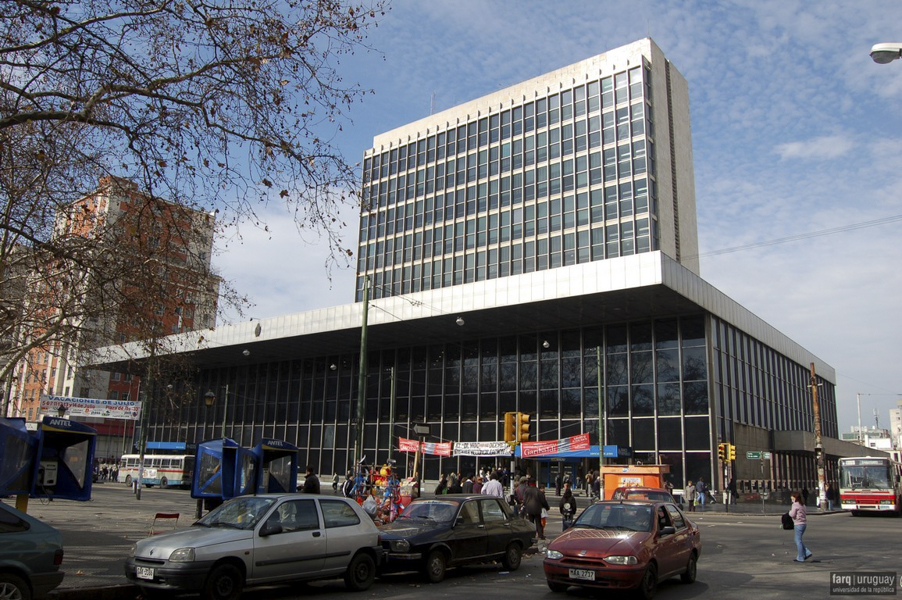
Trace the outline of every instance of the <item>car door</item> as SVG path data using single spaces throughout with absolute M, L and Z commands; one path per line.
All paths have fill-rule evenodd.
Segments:
M 676 570 L 682 570 L 687 564 L 694 545 L 693 533 L 681 511 L 675 506 L 668 503 L 665 507 L 676 530 L 673 541 L 674 547 L 674 561 Z
M 452 549 L 453 556 L 452 560 L 456 562 L 462 562 L 486 555 L 486 530 L 479 513 L 479 508 L 475 499 L 470 499 L 461 503 L 449 537 L 448 542 Z
M 486 536 L 486 552 L 490 555 L 500 555 L 504 552 L 509 542 L 514 538 L 511 521 L 498 499 L 494 497 L 479 499 Z
M 303 578 L 317 574 L 323 569 L 327 546 L 315 500 L 311 499 L 289 499 L 276 506 L 264 520 L 257 526 L 253 540 L 254 545 L 252 565 L 253 571 L 248 577 L 249 581 L 273 581 L 281 579 Z M 281 524 L 282 532 L 262 537 L 259 533 L 266 523 Z
M 663 504 L 657 504 L 655 507 L 655 525 L 656 555 L 659 568 L 659 577 L 667 577 L 678 569 L 679 559 L 679 545 L 677 542 L 676 535 L 672 533 L 663 533 L 664 528 L 673 526 L 670 515 Z
M 321 498 L 319 501 L 325 529 L 326 547 L 323 570 L 327 573 L 340 573 L 345 571 L 351 559 L 359 548 L 366 546 L 376 546 L 378 542 L 378 531 L 370 519 L 363 521 L 357 511 L 346 501 L 336 498 Z

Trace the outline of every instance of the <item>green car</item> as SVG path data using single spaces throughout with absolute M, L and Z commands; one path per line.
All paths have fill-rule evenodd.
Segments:
M 59 569 L 63 559 L 62 536 L 58 530 L 0 501 L 0 597 L 4 600 L 29 600 L 42 597 L 60 585 L 65 574 Z

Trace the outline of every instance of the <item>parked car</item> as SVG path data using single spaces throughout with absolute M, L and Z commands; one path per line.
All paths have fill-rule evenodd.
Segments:
M 523 552 L 533 544 L 536 526 L 513 513 L 508 503 L 494 496 L 451 494 L 433 498 L 418 498 L 406 507 L 399 517 L 381 529 L 382 544 L 388 555 L 383 571 L 421 571 L 432 584 L 443 581 L 447 567 L 499 560 L 506 570 L 513 571 L 519 568 Z
M 60 570 L 64 555 L 61 533 L 49 525 L 0 501 L 0 600 L 29 600 L 42 597 L 60 585 L 65 574 Z
M 700 531 L 673 502 L 623 501 L 610 500 L 592 504 L 582 513 L 572 526 L 548 546 L 543 566 L 549 588 L 554 592 L 564 592 L 571 586 L 606 589 L 637 589 L 643 598 L 653 598 L 659 582 L 677 575 L 687 584 L 696 580 L 697 563 L 701 550 Z
M 326 579 L 343 577 L 348 588 L 357 591 L 367 590 L 372 584 L 383 553 L 379 541 L 379 532 L 373 522 L 356 503 L 345 498 L 329 496 L 302 496 L 293 493 L 237 497 L 219 506 L 188 528 L 143 539 L 136 544 L 125 565 L 126 577 L 139 586 L 146 596 L 161 595 L 166 592 L 200 592 L 205 600 L 235 600 L 244 587 L 300 580 Z
M 672 494 L 667 490 L 663 488 L 647 487 L 620 487 L 614 490 L 611 500 L 620 500 L 624 499 L 635 500 L 646 500 L 676 503 Z

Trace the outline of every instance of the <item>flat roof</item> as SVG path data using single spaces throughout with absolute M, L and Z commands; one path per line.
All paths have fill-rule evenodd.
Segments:
M 835 384 L 835 370 L 823 361 L 669 257 L 658 251 L 398 296 L 369 300 L 367 346 L 370 351 L 386 348 L 418 346 L 516 334 L 520 335 L 710 312 L 800 364 L 815 363 L 818 376 Z M 183 354 L 197 368 L 214 368 L 291 359 L 359 353 L 364 306 L 362 302 L 173 335 L 163 339 L 156 354 Z M 140 342 L 102 348 L 92 367 L 122 370 L 129 361 L 147 359 L 147 352 Z

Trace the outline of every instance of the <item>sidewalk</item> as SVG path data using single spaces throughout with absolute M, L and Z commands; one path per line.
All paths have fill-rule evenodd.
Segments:
M 139 593 L 137 588 L 129 583 L 124 574 L 124 562 L 135 541 L 148 536 L 154 515 L 158 512 L 180 513 L 179 526 L 193 524 L 196 502 L 187 491 L 144 488 L 139 502 L 130 488 L 118 483 L 105 483 L 93 485 L 92 501 L 82 502 L 61 500 L 51 501 L 30 498 L 27 513 L 56 528 L 62 533 L 64 553 L 62 568 L 65 574 L 62 584 L 49 597 L 61 600 L 132 600 Z

